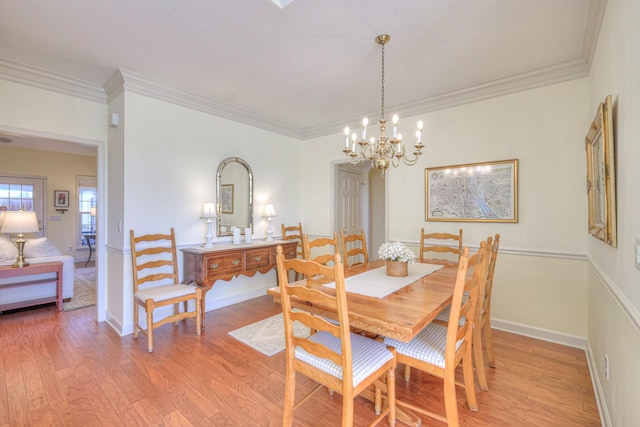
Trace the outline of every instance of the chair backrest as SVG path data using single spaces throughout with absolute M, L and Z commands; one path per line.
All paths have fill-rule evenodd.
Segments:
M 343 230 L 340 231 L 340 236 L 342 252 L 342 256 L 344 261 L 344 267 L 347 268 L 353 265 L 364 263 L 369 261 L 365 235 L 362 228 L 358 234 L 345 235 Z M 352 262 L 349 260 L 353 257 L 358 257 L 357 262 Z
M 420 250 L 420 261 L 423 262 L 429 259 L 438 259 L 436 254 L 428 254 L 429 256 L 425 256 L 425 253 L 433 252 L 442 254 L 445 253 L 457 254 L 459 260 L 462 253 L 462 240 L 463 230 L 460 228 L 458 234 L 444 233 L 425 233 L 423 228 L 421 229 Z M 447 242 L 449 240 L 452 242 Z
M 313 261 L 325 265 L 334 261 L 334 255 L 339 253 L 339 247 L 337 234 L 335 231 L 332 238 L 318 238 L 310 241 L 307 234 L 303 234 L 303 245 L 304 259 Z M 315 256 L 312 255 L 313 249 L 321 249 L 322 253 Z
M 142 285 L 151 286 L 155 284 L 179 284 L 179 276 L 174 229 L 171 228 L 170 234 L 154 234 L 144 235 L 136 237 L 133 230 L 130 230 L 130 236 L 133 278 L 133 285 L 134 294 L 137 293 Z
M 295 358 L 295 348 L 298 346 L 313 355 L 330 360 L 342 367 L 343 379 L 343 384 L 352 385 L 353 381 L 352 366 L 351 340 L 343 268 L 339 253 L 333 255 L 334 265 L 329 267 L 314 261 L 295 259 L 286 260 L 281 246 L 278 245 L 276 259 L 279 285 L 283 310 L 287 364 L 297 363 L 299 365 L 307 365 L 306 369 L 313 371 L 319 370 Z M 335 352 L 324 346 L 313 342 L 306 337 L 299 337 L 294 334 L 294 321 L 298 321 L 316 331 L 326 331 L 339 338 L 341 342 L 341 353 Z M 322 317 L 305 311 L 294 310 L 291 303 L 292 298 L 308 301 L 311 305 L 325 307 L 329 311 L 337 312 L 339 324 L 331 323 Z M 310 287 L 303 281 L 298 282 L 294 285 L 290 285 L 287 273 L 290 269 L 304 277 L 313 277 L 322 275 L 335 281 L 335 290 L 321 286 L 317 287 Z
M 304 258 L 304 255 L 302 245 L 302 238 L 303 234 L 301 222 L 296 226 L 290 226 L 286 227 L 283 223 L 282 226 L 282 240 L 294 240 L 298 241 L 298 244 L 296 252 L 296 258 Z
M 494 239 L 488 236 L 487 243 L 489 250 L 489 260 L 487 270 L 487 277 L 483 301 L 481 309 L 481 315 L 484 317 L 490 315 L 491 298 L 494 273 L 497 257 L 498 255 L 500 234 L 496 234 Z
M 449 366 L 456 366 L 466 351 L 470 351 L 472 343 L 473 323 L 486 280 L 489 257 L 488 249 L 486 242 L 482 241 L 477 253 L 469 257 L 468 248 L 464 248 L 459 263 L 455 287 L 449 317 L 445 355 L 445 363 Z M 471 275 L 467 274 L 473 269 Z M 469 295 L 466 299 L 464 294 Z

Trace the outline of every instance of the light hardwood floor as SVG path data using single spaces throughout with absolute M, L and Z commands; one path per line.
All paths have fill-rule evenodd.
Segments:
M 183 322 L 178 326 L 166 325 L 156 331 L 153 355 L 146 352 L 146 338 L 134 340 L 132 336 L 119 337 L 107 324 L 95 322 L 94 307 L 59 313 L 53 306 L 7 314 L 0 317 L 0 426 L 176 425 L 187 426 L 280 426 L 284 388 L 284 353 L 267 357 L 230 337 L 227 332 L 280 312 L 280 307 L 267 296 L 206 313 L 206 328 L 200 337 L 196 336 L 194 322 Z M 473 426 L 599 426 L 600 421 L 584 351 L 495 330 L 494 337 L 498 368 L 488 370 L 489 392 L 477 391 L 480 412 L 473 413 L 464 406 L 464 391 L 458 390 L 461 425 Z M 296 426 L 336 426 L 340 423 L 341 400 L 339 394 L 318 393 L 296 411 Z M 397 375 L 397 393 L 399 398 L 422 402 L 437 411 L 444 411 L 441 382 L 413 370 L 410 382 L 404 382 L 400 366 Z M 355 426 L 365 426 L 375 417 L 370 402 L 357 398 Z M 301 393 L 312 388 L 313 384 L 298 375 L 298 387 Z M 440 425 L 431 420 L 425 420 L 425 425 Z

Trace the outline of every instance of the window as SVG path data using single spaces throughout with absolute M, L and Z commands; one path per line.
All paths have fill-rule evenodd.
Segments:
M 32 234 L 36 237 L 41 237 L 45 235 L 45 223 L 42 219 L 45 217 L 44 188 L 45 181 L 43 178 L 21 177 L 2 175 L 0 177 L 0 210 L 10 211 L 23 210 L 36 212 L 39 226 L 42 231 Z
M 78 223 L 79 229 L 77 246 L 82 247 L 87 246 L 87 241 L 85 238 L 86 235 L 92 235 L 95 239 L 96 223 L 96 181 L 95 177 L 80 176 L 77 178 L 78 190 Z

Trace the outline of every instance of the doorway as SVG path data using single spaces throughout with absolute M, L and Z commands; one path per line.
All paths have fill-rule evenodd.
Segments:
M 105 176 L 106 172 L 106 141 L 81 138 L 64 135 L 54 135 L 28 129 L 6 128 L 0 127 L 0 136 L 5 136 L 10 139 L 13 147 L 25 148 L 44 151 L 48 151 L 95 156 L 96 163 L 97 191 L 97 215 L 101 216 L 106 210 Z M 97 246 L 95 250 L 96 270 L 96 321 L 106 321 L 106 271 L 103 260 L 103 251 Z M 96 236 L 99 241 L 105 232 L 104 220 L 97 223 Z M 44 212 L 46 217 L 46 204 Z
M 334 165 L 334 216 L 333 220 L 334 230 L 338 233 L 342 230 L 347 234 L 357 233 L 362 228 L 365 232 L 370 260 L 378 259 L 377 250 L 385 240 L 386 234 L 386 190 L 385 181 L 381 177 L 379 171 L 372 169 L 369 162 L 359 166 L 344 163 Z

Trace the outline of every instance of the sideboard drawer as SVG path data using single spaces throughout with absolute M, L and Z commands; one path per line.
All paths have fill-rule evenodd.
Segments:
M 250 270 L 268 266 L 271 264 L 270 255 L 270 248 L 262 248 L 260 249 L 246 250 L 246 269 Z
M 242 253 L 236 253 L 234 254 L 208 257 L 206 263 L 207 264 L 206 271 L 206 276 L 214 276 L 222 274 L 238 273 L 243 270 Z

